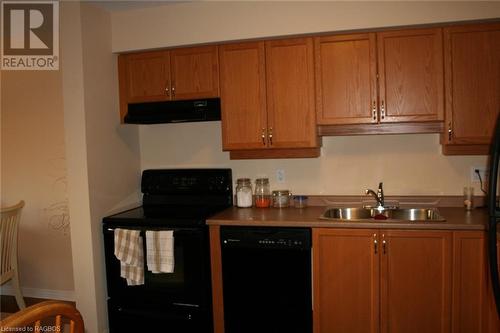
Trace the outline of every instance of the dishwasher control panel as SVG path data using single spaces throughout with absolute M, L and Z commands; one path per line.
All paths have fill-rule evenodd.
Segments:
M 241 227 L 223 226 L 221 229 L 221 243 L 222 247 L 255 248 L 297 249 L 311 249 L 311 230 L 308 228 L 281 228 L 271 227 Z

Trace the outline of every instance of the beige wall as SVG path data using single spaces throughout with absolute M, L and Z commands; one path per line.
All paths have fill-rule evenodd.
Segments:
M 102 236 L 102 218 L 118 205 L 122 205 L 129 198 L 134 197 L 139 187 L 140 170 L 137 128 L 119 126 L 117 68 L 116 58 L 111 51 L 111 31 L 110 14 L 87 3 L 62 3 L 61 28 L 65 129 L 69 187 L 70 212 L 73 219 L 72 235 L 73 243 L 73 264 L 75 275 L 75 291 L 77 305 L 85 320 L 86 328 L 89 333 L 103 332 L 107 328 L 105 275 Z
M 329 31 L 345 30 L 375 27 L 391 26 L 500 17 L 500 3 L 492 1 L 488 2 L 472 1 L 388 1 L 384 2 L 376 1 L 245 1 L 204 1 L 200 2 L 186 2 L 146 8 L 139 10 L 120 11 L 113 14 L 113 48 L 115 52 L 230 40 Z
M 207 123 L 177 124 L 140 126 L 142 168 L 173 167 L 229 167 L 233 169 L 233 178 L 246 177 L 255 178 L 263 176 L 269 177 L 273 189 L 286 188 L 297 194 L 354 195 L 361 195 L 366 187 L 374 188 L 383 180 L 386 194 L 403 195 L 422 195 L 426 194 L 447 195 L 458 195 L 462 193 L 464 184 L 468 184 L 471 165 L 478 166 L 486 165 L 486 157 L 448 157 L 441 155 L 438 134 L 337 137 L 327 137 L 323 139 L 323 146 L 320 158 L 310 159 L 260 160 L 251 160 L 231 161 L 227 153 L 222 151 L 219 122 Z M 276 182 L 276 169 L 281 169 L 285 171 L 286 182 L 282 184 Z
M 446 157 L 441 154 L 438 136 L 430 134 L 424 135 L 361 136 L 357 137 L 325 137 L 321 157 L 316 159 L 230 161 L 227 153 L 221 152 L 220 123 L 215 123 L 140 126 L 141 168 L 198 166 L 202 167 L 227 166 L 233 169 L 234 177 L 246 176 L 250 177 L 267 176 L 274 182 L 277 168 L 285 170 L 287 182 L 283 184 L 272 184 L 273 188 L 286 187 L 297 193 L 318 194 L 359 194 L 367 187 L 375 187 L 379 181 L 384 181 L 387 194 L 439 194 L 460 195 L 464 185 L 469 183 L 471 166 L 485 166 L 486 157 Z M 466 20 L 500 17 L 500 3 L 496 2 L 230 2 L 198 2 L 194 3 L 181 3 L 137 10 L 117 12 L 112 15 L 113 27 L 113 51 L 121 51 L 200 43 L 302 33 Z
M 73 277 L 71 255 L 71 246 L 67 197 L 66 159 L 64 138 L 61 71 L 2 71 L 1 79 L 1 205 L 10 205 L 22 199 L 26 202 L 19 229 L 19 255 L 21 282 L 25 296 L 73 299 Z
M 111 47 L 111 22 L 109 13 L 91 5 L 83 4 L 81 8 L 84 69 L 85 114 L 87 152 L 88 180 L 90 203 L 94 274 L 99 333 L 107 327 L 106 306 L 107 295 L 105 281 L 105 271 L 102 236 L 102 218 L 110 213 L 113 208 L 123 205 L 126 198 L 134 198 L 138 200 L 140 173 L 138 129 L 131 127 L 124 127 L 120 125 L 118 91 L 117 56 L 112 54 Z

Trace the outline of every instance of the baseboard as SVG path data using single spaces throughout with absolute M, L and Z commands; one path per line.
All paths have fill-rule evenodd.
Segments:
M 28 297 L 46 299 L 57 300 L 70 301 L 75 302 L 75 292 L 67 290 L 55 290 L 34 288 L 22 287 L 22 293 L 24 297 Z M 15 294 L 13 286 L 8 285 L 4 285 L 0 287 L 0 294 L 5 295 L 14 296 Z

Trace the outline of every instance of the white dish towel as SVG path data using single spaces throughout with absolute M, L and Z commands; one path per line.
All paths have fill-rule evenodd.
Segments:
M 114 253 L 117 259 L 120 260 L 120 273 L 121 277 L 126 279 L 127 285 L 131 286 L 144 284 L 144 264 L 143 241 L 139 230 L 132 230 L 116 228 L 114 231 Z
M 146 240 L 147 262 L 148 270 L 154 273 L 174 273 L 174 243 L 173 230 L 167 231 L 146 231 Z

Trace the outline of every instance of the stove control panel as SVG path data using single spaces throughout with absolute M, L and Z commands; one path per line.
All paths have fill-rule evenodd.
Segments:
M 217 194 L 232 194 L 232 174 L 231 169 L 150 169 L 143 171 L 141 185 L 142 193 L 156 195 L 179 195 L 192 194 L 196 195 Z

